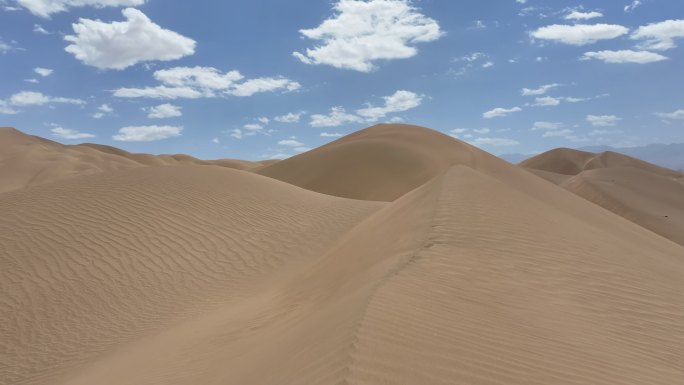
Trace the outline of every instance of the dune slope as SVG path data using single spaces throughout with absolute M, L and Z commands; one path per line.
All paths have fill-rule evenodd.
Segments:
M 12 128 L 0 128 L 0 193 L 48 183 L 81 175 L 86 175 L 115 170 L 128 169 L 142 166 L 136 161 L 112 154 L 104 153 L 93 148 L 72 146 L 66 146 L 56 142 L 33 136 L 26 135 Z
M 566 149 L 560 149 L 545 153 L 521 163 L 525 167 L 535 174 L 572 192 L 600 206 L 626 218 L 662 236 L 684 246 L 684 175 L 649 163 L 620 154 L 609 152 L 598 154 Z
M 438 132 L 417 126 L 394 124 L 382 124 L 365 129 L 313 150 L 260 169 L 258 173 L 267 176 L 317 192 L 346 198 L 385 201 L 392 201 L 423 184 L 455 164 L 473 165 L 473 156 L 480 151 L 466 144 Z
M 0 384 L 103 385 L 268 384 L 528 384 L 671 385 L 682 381 L 684 361 L 684 248 L 525 170 L 451 139 L 442 144 L 425 130 L 402 126 L 397 135 L 436 142 L 418 143 L 405 157 L 421 167 L 407 169 L 406 181 L 394 175 L 385 180 L 393 186 L 381 195 L 392 202 L 352 200 L 321 194 L 247 172 L 197 165 L 147 167 L 75 178 L 0 195 L 0 265 L 0 320 L 0 363 Z M 384 125 L 360 132 L 376 145 L 394 157 L 398 147 Z M 430 148 L 461 148 L 447 160 L 432 159 L 425 151 Z M 300 166 L 312 171 L 331 154 L 325 153 Z M 364 139 L 351 139 L 350 148 L 365 149 Z M 334 148 L 331 167 L 343 167 Z M 371 165 L 371 171 L 382 178 L 381 168 Z
M 0 193 L 53 182 L 79 176 L 141 167 L 185 164 L 200 165 L 212 165 L 243 170 L 249 170 L 262 167 L 270 162 L 264 163 L 230 159 L 206 161 L 185 155 L 156 155 L 131 153 L 111 146 L 87 143 L 76 145 L 65 145 L 38 137 L 25 134 L 13 128 L 0 127 Z
M 48 383 L 59 384 L 219 384 L 230 383 L 253 384 L 451 384 L 460 383 L 485 384 L 674 384 L 684 372 L 684 296 L 682 248 L 607 211 L 599 211 L 610 227 L 605 230 L 566 215 L 560 210 L 467 167 L 456 166 L 439 177 L 368 216 L 320 254 L 257 286 L 234 301 L 218 302 L 159 331 L 118 347 Z M 561 191 L 576 210 L 595 213 L 594 205 Z
M 375 203 L 349 201 L 313 193 L 256 175 L 218 167 L 194 166 L 150 167 L 75 178 L 0 195 L 0 315 L 0 363 L 0 384 L 56 383 L 60 373 L 75 368 L 96 356 L 126 342 L 140 338 L 178 319 L 191 317 L 205 307 L 217 303 L 236 301 L 261 279 L 318 255 L 331 242 L 379 205 Z
M 656 174 L 673 177 L 681 177 L 680 173 L 622 154 L 610 151 L 603 152 L 597 154 L 589 152 L 565 148 L 559 148 L 544 153 L 526 160 L 520 163 L 522 167 L 534 170 L 539 170 L 566 175 L 576 175 L 584 171 L 608 168 L 627 167 L 636 168 Z

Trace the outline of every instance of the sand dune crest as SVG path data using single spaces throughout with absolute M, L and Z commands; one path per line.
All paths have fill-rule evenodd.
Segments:
M 366 384 L 672 385 L 680 383 L 684 372 L 684 247 L 647 229 L 658 227 L 663 234 L 679 226 L 677 210 L 671 224 L 637 221 L 655 212 L 680 208 L 680 181 L 666 172 L 613 154 L 598 156 L 561 151 L 561 161 L 549 155 L 535 172 L 553 183 L 466 144 L 421 127 L 379 125 L 292 159 L 258 166 L 262 175 L 213 165 L 190 157 L 146 157 L 96 145 L 81 145 L 81 150 L 128 160 L 137 166 L 63 179 L 0 194 L 0 384 L 5 385 Z M 30 146 L 43 146 L 63 156 L 64 148 L 22 137 Z M 253 170 L 254 163 L 227 163 Z M 589 195 L 612 212 L 587 200 Z
M 521 163 L 525 167 L 539 176 L 636 223 L 679 244 L 684 245 L 684 175 L 634 158 L 612 152 L 595 154 L 566 149 L 561 149 L 545 153 Z

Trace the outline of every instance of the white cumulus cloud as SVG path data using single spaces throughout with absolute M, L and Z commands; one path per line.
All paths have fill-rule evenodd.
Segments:
M 154 23 L 142 12 L 133 8 L 126 8 L 122 12 L 127 21 L 107 23 L 99 20 L 81 19 L 72 25 L 75 35 L 68 35 L 63 38 L 71 43 L 64 49 L 84 63 L 102 69 L 112 69 L 121 70 L 141 62 L 174 60 L 194 54 L 196 42 L 173 31 L 165 29 Z
M 603 17 L 603 13 L 595 11 L 588 12 L 584 12 L 577 10 L 573 10 L 565 16 L 564 15 L 564 19 L 569 20 L 588 20 L 590 19 Z
M 52 33 L 46 30 L 39 24 L 34 24 L 34 27 L 33 32 L 38 34 L 49 35 Z
M 344 124 L 351 123 L 358 123 L 363 122 L 362 118 L 356 115 L 347 113 L 343 107 L 337 106 L 339 107 L 333 107 L 328 115 L 317 114 L 311 115 L 311 119 L 310 124 L 313 127 L 335 127 L 340 126 Z
M 129 126 L 120 129 L 118 134 L 113 136 L 113 139 L 117 141 L 130 142 L 147 142 L 161 140 L 173 137 L 181 136 L 182 127 L 172 126 L 159 126 L 153 125 L 151 126 Z
M 121 88 L 114 91 L 114 96 L 125 98 L 140 98 L 163 99 L 176 99 L 180 98 L 191 99 L 196 99 L 204 96 L 200 91 L 187 87 L 174 87 L 159 86 L 155 87 L 135 88 Z
M 0 114 L 12 115 L 18 113 L 18 111 L 13 108 L 8 102 L 4 100 L 0 100 Z
M 8 43 L 3 41 L 0 37 L 0 53 L 3 54 L 13 51 L 23 50 L 23 49 L 17 46 L 17 42 L 16 41 L 12 41 Z
M 403 112 L 417 107 L 421 105 L 423 98 L 424 97 L 411 91 L 399 90 L 392 95 L 384 97 L 384 106 L 375 106 L 369 105 L 368 107 L 355 111 L 358 115 L 365 118 L 370 121 L 376 121 L 392 113 Z
M 70 8 L 89 6 L 100 8 L 107 7 L 130 6 L 136 6 L 144 4 L 146 0 L 17 0 L 17 3 L 27 9 L 33 14 L 40 17 L 48 18 L 53 14 L 66 11 Z
M 502 108 L 496 108 L 491 110 L 484 113 L 483 112 L 483 117 L 486 119 L 490 119 L 500 117 L 504 117 L 509 115 L 513 113 L 520 112 L 522 111 L 522 108 L 515 106 L 517 107 L 509 108 L 510 109 Z
M 339 133 L 334 133 L 322 132 L 320 135 L 320 137 L 329 138 L 338 138 L 343 136 L 343 134 Z
M 333 107 L 328 115 L 317 114 L 311 115 L 310 125 L 313 127 L 335 127 L 349 123 L 374 122 L 384 118 L 388 115 L 394 113 L 407 111 L 421 105 L 424 96 L 410 91 L 402 90 L 398 90 L 393 94 L 382 98 L 384 102 L 382 106 L 375 106 L 368 103 L 366 107 L 355 111 L 355 114 L 348 113 L 343 107 Z M 397 119 L 393 118 L 389 121 L 397 121 Z
M 376 68 L 375 62 L 382 60 L 405 59 L 417 55 L 415 44 L 438 40 L 443 34 L 438 23 L 434 20 L 422 14 L 407 0 L 339 0 L 334 6 L 335 15 L 313 29 L 303 29 L 299 32 L 307 38 L 320 42 L 320 44 L 302 53 L 294 52 L 294 57 L 307 64 L 322 64 L 344 69 L 349 69 L 364 72 L 369 72 Z
M 179 117 L 183 115 L 181 111 L 182 107 L 166 103 L 156 106 L 142 109 L 148 113 L 148 118 L 155 119 L 161 119 L 168 118 Z
M 642 5 L 642 0 L 633 0 L 631 3 L 625 6 L 624 7 L 624 12 L 631 12 L 635 10 L 638 7 Z
M 34 68 L 34 72 L 39 75 L 43 77 L 47 77 L 51 75 L 54 71 L 51 69 L 39 67 L 35 67 L 37 68 Z
M 282 123 L 296 123 L 300 121 L 301 117 L 303 114 L 303 112 L 299 112 L 295 113 L 291 112 L 284 115 L 278 116 L 273 119 L 276 121 Z
M 618 117 L 614 115 L 602 115 L 598 116 L 594 115 L 587 115 L 586 120 L 593 126 L 598 127 L 602 127 L 615 126 L 622 118 Z
M 192 99 L 203 98 L 210 98 L 230 95 L 235 96 L 245 97 L 260 93 L 280 91 L 289 92 L 302 88 L 298 82 L 282 77 L 267 77 L 247 79 L 238 71 L 223 72 L 215 68 L 199 66 L 195 67 L 177 67 L 156 71 L 153 76 L 163 85 L 141 88 L 122 88 L 115 90 L 114 95 L 118 97 L 137 98 L 172 99 L 183 98 Z
M 668 57 L 662 55 L 657 53 L 646 51 L 623 50 L 615 51 L 603 50 L 605 51 L 591 52 L 586 52 L 579 60 L 600 60 L 609 63 L 629 63 L 644 64 L 668 60 Z
M 552 106 L 556 106 L 560 105 L 561 101 L 561 99 L 552 97 L 550 96 L 547 96 L 543 97 L 539 97 L 535 98 L 535 103 L 532 105 L 540 107 Z
M 100 119 L 107 115 L 114 113 L 114 109 L 107 104 L 102 104 L 102 105 L 98 107 L 97 112 L 92 115 L 94 119 Z
M 264 127 L 260 124 L 256 123 L 248 123 L 250 124 L 245 124 L 243 127 L 244 129 L 252 131 L 259 131 L 263 130 Z
M 639 27 L 631 36 L 632 39 L 639 40 L 643 40 L 643 43 L 638 46 L 642 49 L 664 50 L 668 50 L 676 47 L 675 39 L 684 38 L 684 20 L 667 20 L 665 21 L 651 24 Z
M 232 129 L 230 132 L 230 136 L 236 139 L 243 139 L 245 135 L 241 129 Z
M 669 119 L 684 120 L 684 109 L 680 109 L 669 113 L 656 113 L 656 115 L 664 119 Z
M 522 96 L 538 96 L 546 94 L 549 90 L 556 88 L 560 86 L 560 84 L 555 83 L 551 84 L 543 85 L 537 88 L 533 89 L 527 88 L 523 88 L 521 92 Z
M 231 95 L 244 97 L 251 96 L 258 93 L 269 92 L 280 90 L 289 91 L 296 91 L 302 87 L 299 83 L 283 77 L 278 77 L 276 78 L 271 77 L 267 78 L 262 78 L 250 79 L 244 82 L 235 85 L 226 92 Z
M 207 93 L 213 90 L 222 90 L 230 88 L 236 82 L 241 80 L 245 77 L 237 71 L 229 71 L 224 73 L 217 69 L 212 67 L 205 67 L 198 66 L 194 67 L 177 67 L 156 71 L 154 74 L 154 78 L 168 86 L 179 87 L 187 87 L 200 89 Z
M 15 106 L 21 107 L 26 106 L 39 106 L 47 104 L 56 103 L 71 104 L 80 105 L 85 104 L 85 101 L 79 99 L 60 97 L 52 97 L 38 92 L 28 91 L 24 91 L 13 95 L 9 98 L 9 103 Z
M 573 25 L 551 25 L 540 28 L 530 33 L 534 39 L 555 41 L 566 44 L 580 46 L 591 44 L 601 40 L 610 40 L 624 35 L 628 33 L 629 29 L 621 25 L 601 24 L 577 24 Z
M 278 142 L 278 145 L 290 147 L 302 147 L 305 145 L 295 139 L 291 138 L 291 139 L 282 140 Z
M 64 139 L 73 140 L 91 138 L 95 137 L 95 135 L 87 133 L 80 132 L 72 129 L 66 129 L 62 127 L 55 127 L 50 130 L 54 136 Z

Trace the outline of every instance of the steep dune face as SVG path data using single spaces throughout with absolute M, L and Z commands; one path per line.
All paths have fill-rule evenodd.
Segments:
M 528 167 L 533 173 L 574 193 L 596 204 L 628 219 L 662 236 L 684 246 L 684 190 L 682 182 L 682 174 L 623 155 L 612 152 L 594 154 L 573 150 L 554 150 L 523 162 L 521 166 Z
M 402 179 L 399 167 L 382 181 L 393 186 L 372 199 L 398 197 L 390 202 L 351 200 L 320 194 L 251 173 L 201 165 L 146 167 L 75 178 L 0 195 L 0 320 L 0 363 L 0 384 L 72 385 L 299 384 L 373 384 L 668 385 L 680 383 L 684 369 L 684 248 L 527 171 L 474 148 L 422 128 L 399 126 L 395 138 L 387 126 L 376 126 L 299 162 L 303 174 L 324 161 L 351 181 L 371 181 L 370 174 L 383 179 L 383 168 L 401 155 L 407 175 Z M 356 150 L 377 164 L 366 165 L 368 174 L 356 178 L 341 161 Z M 361 195 L 370 193 L 356 186 L 342 192 Z M 613 168 L 584 171 L 593 175 Z M 576 176 L 563 175 L 563 184 Z

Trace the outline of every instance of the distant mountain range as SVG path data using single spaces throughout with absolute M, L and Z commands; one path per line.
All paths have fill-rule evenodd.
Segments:
M 684 171 L 684 143 L 679 143 L 675 144 L 652 144 L 638 147 L 622 148 L 616 148 L 608 146 L 593 146 L 578 148 L 583 151 L 598 153 L 607 151 L 611 151 L 621 153 L 633 157 L 667 168 L 680 171 Z M 504 154 L 499 157 L 511 163 L 516 164 L 535 155 L 536 154 Z

